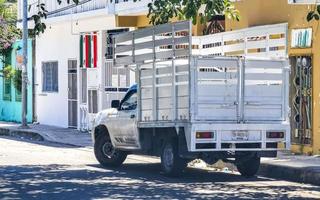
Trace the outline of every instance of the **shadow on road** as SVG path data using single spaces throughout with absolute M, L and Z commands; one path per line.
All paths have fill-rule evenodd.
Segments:
M 284 199 L 296 196 L 288 196 L 288 191 L 320 191 L 318 187 L 312 187 L 294 184 L 290 185 L 280 185 L 273 184 L 273 180 L 261 178 L 246 179 L 238 175 L 214 172 L 209 172 L 201 170 L 187 169 L 182 178 L 171 178 L 165 177 L 159 174 L 159 164 L 148 164 L 128 163 L 117 169 L 106 169 L 102 168 L 98 165 L 76 166 L 59 165 L 35 166 L 31 165 L 23 166 L 4 166 L 0 168 L 0 199 L 75 199 L 93 199 L 97 198 L 128 199 L 203 199 L 233 199 L 238 198 L 261 199 Z

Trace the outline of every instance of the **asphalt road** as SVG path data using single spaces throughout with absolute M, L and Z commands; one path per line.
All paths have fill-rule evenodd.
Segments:
M 160 167 L 158 159 L 139 156 L 130 156 L 122 167 L 115 169 L 105 169 L 100 167 L 93 156 L 92 149 L 78 148 L 48 143 L 35 143 L 8 138 L 0 137 L 0 199 L 65 199 L 69 200 L 76 199 L 241 199 L 313 199 L 320 198 L 320 187 L 261 177 L 246 179 L 235 173 L 227 173 L 193 169 L 188 168 L 182 178 L 172 178 L 164 177 L 159 171 Z

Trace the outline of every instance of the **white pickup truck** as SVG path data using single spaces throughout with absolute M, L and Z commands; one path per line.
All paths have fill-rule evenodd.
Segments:
M 122 164 L 128 154 L 136 153 L 161 157 L 162 170 L 168 175 L 178 175 L 187 165 L 189 161 L 199 158 L 210 164 L 221 160 L 234 163 L 243 176 L 254 176 L 259 168 L 261 157 L 276 157 L 277 151 L 290 148 L 289 100 L 289 77 L 290 67 L 286 59 L 264 59 L 236 57 L 223 57 L 192 55 L 192 49 L 191 22 L 179 22 L 167 24 L 130 32 L 115 36 L 114 41 L 115 67 L 127 67 L 135 70 L 137 84 L 131 87 L 121 101 L 116 100 L 112 102 L 111 108 L 98 113 L 94 121 L 92 136 L 94 143 L 94 150 L 97 160 L 104 166 L 118 166 Z

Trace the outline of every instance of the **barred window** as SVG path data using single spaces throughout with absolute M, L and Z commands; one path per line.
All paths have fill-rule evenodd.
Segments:
M 44 62 L 42 65 L 42 81 L 43 79 L 42 86 L 42 91 L 45 92 L 58 92 L 58 62 Z
M 5 78 L 3 78 L 4 87 L 3 88 L 3 100 L 6 101 L 11 101 L 11 79 Z

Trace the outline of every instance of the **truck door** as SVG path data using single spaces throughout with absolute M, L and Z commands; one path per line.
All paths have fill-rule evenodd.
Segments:
M 121 148 L 138 149 L 140 148 L 139 141 L 139 137 L 137 125 L 137 120 L 136 116 L 137 112 L 136 107 L 137 109 L 137 94 L 136 90 L 131 90 L 131 91 L 127 93 L 127 94 L 121 102 L 118 114 L 117 120 L 118 121 L 114 124 L 118 126 L 117 128 L 118 132 L 114 134 L 114 141 L 116 146 Z

